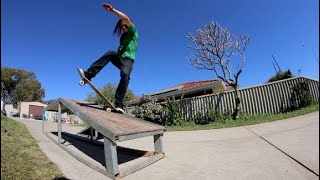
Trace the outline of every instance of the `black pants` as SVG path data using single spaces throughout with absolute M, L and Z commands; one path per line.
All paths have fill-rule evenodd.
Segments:
M 106 53 L 100 58 L 96 61 L 88 68 L 87 72 L 89 76 L 94 77 L 99 73 L 101 69 L 105 66 L 111 61 L 113 65 L 117 67 L 120 71 L 120 81 L 117 88 L 115 95 L 115 107 L 118 107 L 123 108 L 123 100 L 124 98 L 129 84 L 131 71 L 132 71 L 133 67 L 134 60 L 130 59 L 125 59 L 121 58 L 119 54 L 117 52 L 113 51 L 109 51 Z

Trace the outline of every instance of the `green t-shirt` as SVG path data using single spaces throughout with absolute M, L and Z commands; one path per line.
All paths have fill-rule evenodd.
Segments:
M 138 44 L 138 34 L 136 28 L 133 23 L 132 23 L 130 27 L 129 26 L 128 31 L 122 34 L 120 40 L 120 45 L 118 49 L 118 53 L 120 54 L 122 58 L 129 58 L 133 60 L 134 60 L 136 56 L 136 52 Z

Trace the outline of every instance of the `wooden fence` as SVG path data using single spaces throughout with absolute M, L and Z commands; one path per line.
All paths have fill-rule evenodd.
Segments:
M 289 79 L 273 82 L 251 87 L 240 89 L 239 92 L 241 100 L 240 108 L 242 113 L 253 114 L 274 114 L 282 112 L 290 108 L 294 104 L 299 103 L 299 99 L 296 99 L 292 89 L 294 87 L 299 83 L 303 82 L 307 83 L 310 96 L 313 101 L 319 102 L 319 82 L 320 81 L 304 77 L 295 77 Z M 234 91 L 229 91 L 223 93 L 206 95 L 190 98 L 179 100 L 180 108 L 180 117 L 187 120 L 194 119 L 197 115 L 201 115 L 203 117 L 207 117 L 210 110 L 215 110 L 221 113 L 232 113 L 235 105 Z M 131 112 L 128 108 L 126 112 Z

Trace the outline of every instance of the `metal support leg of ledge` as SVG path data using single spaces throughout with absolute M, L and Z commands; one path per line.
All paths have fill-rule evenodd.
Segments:
M 91 126 L 90 128 L 90 141 L 93 141 L 93 136 L 94 130 Z
M 61 115 L 61 104 L 59 101 L 58 106 L 58 143 L 61 143 L 61 135 L 62 123 L 61 120 L 62 122 Z
M 154 135 L 154 144 L 155 152 L 159 153 L 163 153 L 164 152 L 163 149 L 163 144 L 162 140 L 163 134 L 156 134 L 158 135 Z
M 43 118 L 42 121 L 42 133 L 46 132 L 44 130 L 44 124 L 45 118 Z
M 104 138 L 104 148 L 105 154 L 106 170 L 111 173 L 115 175 L 119 173 L 118 164 L 117 150 L 117 146 L 115 142 L 112 141 L 105 137 Z

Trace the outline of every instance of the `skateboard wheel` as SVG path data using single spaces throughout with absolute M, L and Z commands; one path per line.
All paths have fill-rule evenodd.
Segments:
M 79 83 L 80 86 L 83 86 L 85 84 L 83 80 L 80 80 Z
M 111 108 L 107 108 L 106 110 L 107 112 L 111 112 Z

